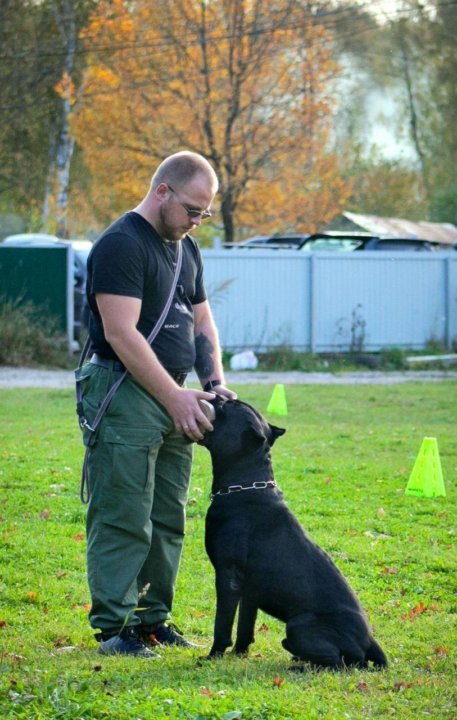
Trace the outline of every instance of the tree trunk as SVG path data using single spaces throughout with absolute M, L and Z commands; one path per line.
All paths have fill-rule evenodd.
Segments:
M 234 243 L 234 204 L 232 195 L 228 189 L 227 191 L 222 191 L 221 208 L 221 213 L 223 222 L 225 239 L 225 243 L 230 244 Z
M 74 149 L 74 141 L 70 135 L 70 123 L 71 103 L 69 97 L 62 97 L 62 106 L 61 125 L 55 143 L 54 152 L 50 155 L 47 186 L 43 207 L 43 221 L 48 220 L 53 197 L 55 197 L 55 207 L 57 226 L 56 234 L 60 237 L 68 237 L 67 218 L 69 183 L 71 163 Z M 77 38 L 76 10 L 71 0 L 63 0 L 62 3 L 52 2 L 52 9 L 62 41 L 65 54 L 63 69 L 63 75 L 70 81 L 74 68 L 74 61 Z
M 56 233 L 58 237 L 68 238 L 67 217 L 69 183 L 71 162 L 74 149 L 74 139 L 70 136 L 69 117 L 71 108 L 69 102 L 65 100 L 64 103 L 62 127 L 59 137 L 56 156 L 56 183 L 57 193 L 56 206 L 57 228 Z

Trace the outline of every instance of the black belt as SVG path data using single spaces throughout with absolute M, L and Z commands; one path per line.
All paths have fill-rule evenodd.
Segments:
M 118 372 L 125 372 L 125 366 L 118 360 L 106 358 L 94 352 L 89 361 L 92 364 L 96 365 Z
M 124 372 L 126 368 L 119 360 L 106 358 L 94 352 L 89 361 L 90 363 L 96 365 L 118 372 Z M 187 377 L 187 373 L 169 370 L 165 368 L 168 373 L 179 386 L 183 386 Z

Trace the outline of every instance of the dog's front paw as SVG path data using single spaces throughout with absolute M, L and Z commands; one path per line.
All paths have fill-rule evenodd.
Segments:
M 222 657 L 224 653 L 215 653 L 211 654 L 211 652 L 209 655 L 203 656 L 198 657 L 196 663 L 197 667 L 202 667 L 209 661 L 213 661 L 218 659 Z
M 236 646 L 232 652 L 232 654 L 238 657 L 245 658 L 247 658 L 249 654 L 249 650 L 248 648 L 242 649 L 237 649 Z
M 209 654 L 206 657 L 207 660 L 213 660 L 221 658 L 224 654 L 224 650 L 211 650 Z

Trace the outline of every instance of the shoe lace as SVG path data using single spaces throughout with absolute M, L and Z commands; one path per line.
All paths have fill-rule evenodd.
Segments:
M 143 649 L 146 647 L 143 641 L 138 634 L 135 628 L 126 628 L 120 632 L 119 636 L 124 640 L 130 645 L 131 645 L 132 649 Z

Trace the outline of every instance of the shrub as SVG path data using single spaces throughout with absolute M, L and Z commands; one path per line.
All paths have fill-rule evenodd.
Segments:
M 34 364 L 38 365 L 42 364 L 58 366 L 64 366 L 67 362 L 67 341 L 65 335 L 58 330 L 57 319 L 49 314 L 44 306 L 37 306 L 30 302 L 21 302 L 21 299 L 12 300 L 2 297 L 0 301 L 0 364 L 14 366 Z

